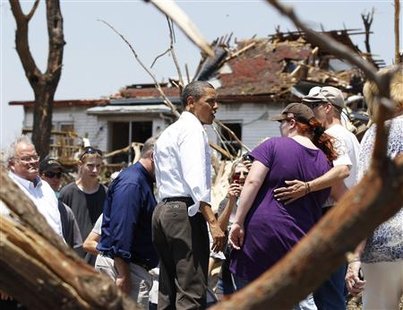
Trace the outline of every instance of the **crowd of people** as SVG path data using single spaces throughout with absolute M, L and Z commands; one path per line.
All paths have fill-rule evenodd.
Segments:
M 332 86 L 314 87 L 301 101 L 287 105 L 280 114 L 272 117 L 272 121 L 279 121 L 280 136 L 266 139 L 245 156 L 234 162 L 230 173 L 226 198 L 217 206 L 211 206 L 211 155 L 205 126 L 213 123 L 218 106 L 216 89 L 207 82 L 196 81 L 186 85 L 182 95 L 183 111 L 179 119 L 163 131 L 159 137 L 149 139 L 144 143 L 139 161 L 121 171 L 107 188 L 98 181 L 103 159 L 103 152 L 93 147 L 85 147 L 79 157 L 77 179 L 60 189 L 64 168 L 57 160 L 47 157 L 40 161 L 34 146 L 28 136 L 21 136 L 10 145 L 7 163 L 10 177 L 33 202 L 53 230 L 89 264 L 112 279 L 120 290 L 135 300 L 145 309 L 202 309 L 247 285 L 276 263 L 294 247 L 349 188 L 357 182 L 369 167 L 374 140 L 375 126 L 369 128 L 360 144 L 355 136 L 342 126 L 342 115 L 345 104 L 342 91 Z M 296 305 L 293 309 L 346 309 L 347 293 L 354 295 L 363 292 L 363 309 L 398 309 L 400 297 L 403 293 L 403 210 L 379 227 L 357 248 L 354 260 L 339 267 L 328 279 Z M 387 121 L 391 134 L 388 144 L 388 156 L 393 158 L 403 152 L 403 77 L 400 70 L 391 86 L 391 97 L 396 106 L 394 118 Z M 368 82 L 363 90 L 373 118 L 376 114 L 375 101 L 378 89 Z M 21 309 L 17 301 L 1 292 L 2 304 Z M 8 216 L 7 208 L 1 204 L 1 216 Z M 216 270 L 215 281 L 211 280 L 212 270 Z

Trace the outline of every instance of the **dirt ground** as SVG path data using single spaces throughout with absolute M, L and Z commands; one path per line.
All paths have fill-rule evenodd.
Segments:
M 347 306 L 347 310 L 360 310 L 362 309 L 362 305 L 361 296 L 356 296 L 358 297 L 351 297 L 348 302 Z M 403 310 L 403 296 L 402 296 L 400 301 L 399 310 Z

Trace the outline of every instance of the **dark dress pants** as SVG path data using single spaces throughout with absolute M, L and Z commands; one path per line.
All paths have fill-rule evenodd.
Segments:
M 206 309 L 207 276 L 209 253 L 209 241 L 206 221 L 200 212 L 189 218 L 186 203 L 181 201 L 169 201 L 158 204 L 153 214 L 152 227 L 153 225 L 153 243 L 160 257 L 160 267 L 158 309 Z

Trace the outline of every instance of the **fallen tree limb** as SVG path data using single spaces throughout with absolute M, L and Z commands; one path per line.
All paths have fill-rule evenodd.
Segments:
M 67 309 L 138 309 L 133 301 L 123 295 L 109 278 L 97 272 L 80 258 L 55 234 L 30 200 L 8 176 L 5 168 L 1 165 L 0 176 L 0 199 L 10 209 L 11 217 L 1 215 L 0 236 L 0 289 L 10 295 L 29 308 L 38 309 L 56 309 L 60 307 Z

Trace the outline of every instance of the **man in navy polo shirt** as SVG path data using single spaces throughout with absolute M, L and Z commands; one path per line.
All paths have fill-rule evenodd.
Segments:
M 148 310 L 148 298 L 152 285 L 152 278 L 148 271 L 158 265 L 158 256 L 153 247 L 152 240 L 151 220 L 156 202 L 153 192 L 154 174 L 154 163 L 153 159 L 154 139 L 150 138 L 145 143 L 142 149 L 140 161 L 122 171 L 109 187 L 104 207 L 101 237 L 97 249 L 102 255 L 114 258 L 114 266 L 110 273 L 113 277 L 117 286 L 144 307 Z

